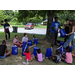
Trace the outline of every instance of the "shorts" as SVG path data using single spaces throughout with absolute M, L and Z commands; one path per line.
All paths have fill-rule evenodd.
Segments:
M 5 56 L 0 56 L 0 58 L 5 58 L 6 56 L 6 54 L 3 55 Z

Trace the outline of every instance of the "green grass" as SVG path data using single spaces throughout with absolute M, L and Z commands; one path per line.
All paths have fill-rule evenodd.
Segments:
M 18 55 L 12 55 L 4 59 L 0 59 L 0 65 L 23 65 L 22 61 L 23 63 L 25 60 L 22 56 L 21 52 L 22 54 L 22 48 L 18 48 Z M 34 35 L 38 38 L 38 42 L 37 47 L 40 47 L 42 53 L 45 55 L 47 47 L 48 48 L 50 48 L 50 42 L 43 39 L 45 36 L 46 35 L 36 35 L 38 34 Z M 31 65 L 75 65 L 75 58 L 73 58 L 73 63 L 72 64 L 68 64 L 61 61 L 61 63 L 57 64 L 53 62 L 53 61 L 48 59 L 44 59 L 44 61 L 40 63 L 38 61 L 34 60 L 33 60 L 30 62 L 28 63 Z M 15 35 L 17 34 L 19 38 L 19 40 L 22 40 L 23 34 L 24 33 L 11 33 L 11 38 L 9 42 L 5 42 L 7 43 L 7 47 L 8 51 L 12 50 L 12 48 L 13 42 L 12 42 L 14 38 Z M 3 39 L 4 40 L 5 40 L 5 36 L 4 32 L 0 32 L 0 45 Z M 29 39 L 31 39 L 32 41 L 33 35 L 34 34 L 27 34 Z M 63 39 L 59 37 L 57 38 L 62 41 L 63 41 Z M 30 49 L 31 53 L 33 53 L 33 48 Z M 55 54 L 55 49 L 54 52 L 53 54 Z M 44 47 L 41 46 L 44 45 Z M 75 52 L 75 50 L 72 51 Z M 75 41 L 75 40 L 74 39 L 74 41 Z

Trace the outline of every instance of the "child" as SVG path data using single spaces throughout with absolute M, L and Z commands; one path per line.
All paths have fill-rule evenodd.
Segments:
M 33 37 L 33 41 L 34 43 L 35 36 L 34 34 Z
M 26 55 L 26 60 L 31 61 L 33 58 L 33 54 L 31 58 L 31 55 L 30 48 L 27 48 L 25 53 L 23 52 L 24 55 Z
M 70 47 L 68 47 L 70 46 L 66 47 L 65 51 L 66 53 L 65 54 L 65 58 L 62 57 L 62 60 L 67 63 L 72 63 L 73 59 L 72 60 L 72 55 Z
M 0 45 L 0 58 L 4 58 L 10 55 L 11 54 L 11 50 L 9 53 L 7 50 L 6 41 L 4 39 L 2 42 L 2 45 Z
M 13 41 L 13 45 L 18 45 L 16 46 L 21 47 L 22 46 L 22 42 L 20 40 L 19 42 L 18 35 L 15 35 L 15 37 Z
M 40 62 L 44 61 L 43 60 L 43 54 L 42 54 L 40 49 L 37 49 L 37 54 L 36 59 Z
M 26 33 L 24 33 L 24 37 L 22 39 L 22 43 L 25 42 L 29 43 L 28 42 L 28 38 Z
M 60 50 L 56 50 L 56 55 L 52 55 L 52 56 L 48 58 L 52 58 L 53 61 L 57 63 L 60 63 L 61 61 L 61 57 Z M 53 53 L 52 52 L 52 54 L 53 54 Z
M 9 41 L 10 39 L 10 35 L 9 26 L 11 26 L 7 23 L 7 19 L 3 20 L 5 21 L 4 28 L 6 40 Z M 9 36 L 9 40 L 7 40 L 7 33 Z

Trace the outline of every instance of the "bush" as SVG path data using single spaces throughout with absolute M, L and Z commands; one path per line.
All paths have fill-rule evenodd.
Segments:
M 21 21 L 20 23 L 18 22 L 17 22 L 7 22 L 11 25 L 22 25 Z

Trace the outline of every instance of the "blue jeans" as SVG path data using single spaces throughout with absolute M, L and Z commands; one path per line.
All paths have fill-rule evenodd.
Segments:
M 69 36 L 69 39 L 64 43 L 63 47 L 66 48 L 69 45 L 70 42 L 72 43 L 72 48 L 75 47 L 75 45 L 74 45 L 74 33 Z M 71 41 L 72 41 L 72 42 Z
M 3 55 L 5 56 L 0 56 L 0 58 L 5 58 L 6 56 L 6 54 Z

